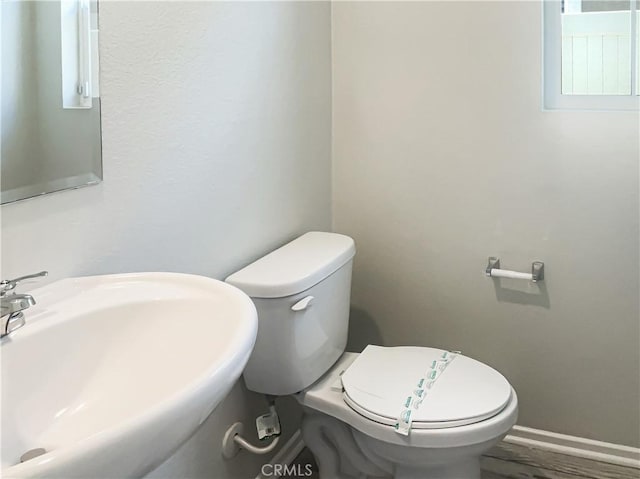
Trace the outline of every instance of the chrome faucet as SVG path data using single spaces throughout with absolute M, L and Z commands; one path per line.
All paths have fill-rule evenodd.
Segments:
M 21 327 L 25 324 L 24 310 L 36 304 L 34 298 L 28 294 L 17 294 L 13 291 L 20 282 L 30 279 L 47 276 L 48 271 L 41 271 L 41 272 L 24 276 L 10 280 L 0 280 L 0 339 Z

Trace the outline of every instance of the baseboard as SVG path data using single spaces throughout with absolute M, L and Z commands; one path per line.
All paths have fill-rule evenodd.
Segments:
M 503 441 L 510 443 L 549 451 L 572 456 L 640 469 L 640 449 L 632 447 L 551 432 L 515 425 L 510 434 Z
M 288 441 L 284 444 L 267 464 L 272 465 L 290 465 L 305 447 L 300 430 L 298 429 L 293 434 Z M 256 477 L 256 479 L 272 479 L 282 477 L 278 474 L 273 473 L 267 476 L 261 472 Z M 270 472 L 275 472 L 273 468 L 266 468 Z
M 504 438 L 505 442 L 534 448 L 581 458 L 589 459 L 612 464 L 640 469 L 640 448 L 632 447 L 599 441 L 515 425 L 510 434 Z M 304 443 L 302 439 L 300 430 L 297 430 L 272 459 L 268 464 L 291 464 L 304 448 Z M 268 479 L 261 472 L 255 479 Z M 269 479 L 280 476 L 270 475 Z

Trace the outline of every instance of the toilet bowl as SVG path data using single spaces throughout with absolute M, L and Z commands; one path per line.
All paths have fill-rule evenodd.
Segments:
M 310 232 L 283 246 L 228 277 L 226 281 L 247 293 L 255 303 L 259 320 L 256 344 L 243 375 L 247 389 L 275 396 L 294 394 L 305 411 L 302 427 L 303 439 L 316 458 L 321 479 L 371 478 L 472 479 L 480 477 L 480 456 L 505 436 L 517 420 L 517 395 L 505 378 L 492 368 L 461 353 L 425 347 L 385 347 L 369 345 L 359 354 L 345 352 L 349 312 L 351 275 L 355 246 L 352 238 L 334 233 Z
M 341 378 L 359 355 L 355 353 L 344 353 L 335 365 L 319 380 L 310 387 L 295 395 L 305 412 L 302 427 L 303 439 L 317 459 L 321 479 L 357 477 L 362 478 L 413 478 L 468 479 L 480 477 L 479 457 L 503 438 L 516 422 L 518 409 L 516 392 L 509 386 L 508 399 L 504 406 L 494 414 L 474 422 L 469 418 L 457 425 L 440 426 L 436 423 L 417 424 L 421 428 L 412 428 L 408 436 L 398 435 L 393 425 L 381 423 L 363 415 L 348 404 Z

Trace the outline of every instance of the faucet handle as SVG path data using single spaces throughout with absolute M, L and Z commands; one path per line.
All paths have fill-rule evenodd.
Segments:
M 44 277 L 48 275 L 48 271 L 42 271 L 40 272 L 23 276 L 14 279 L 8 280 L 4 280 L 0 281 L 0 295 L 4 295 L 8 292 L 16 288 L 17 284 L 25 280 L 41 277 Z

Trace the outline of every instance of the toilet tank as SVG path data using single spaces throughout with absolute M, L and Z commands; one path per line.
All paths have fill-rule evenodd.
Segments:
M 355 248 L 354 242 L 350 237 L 334 233 L 318 232 L 309 232 L 261 258 L 228 277 L 226 282 L 239 288 L 252 298 L 258 313 L 258 331 L 256 343 L 243 375 L 248 389 L 260 393 L 275 395 L 287 395 L 300 391 L 313 383 L 331 367 L 344 351 L 347 339 L 352 265 Z

